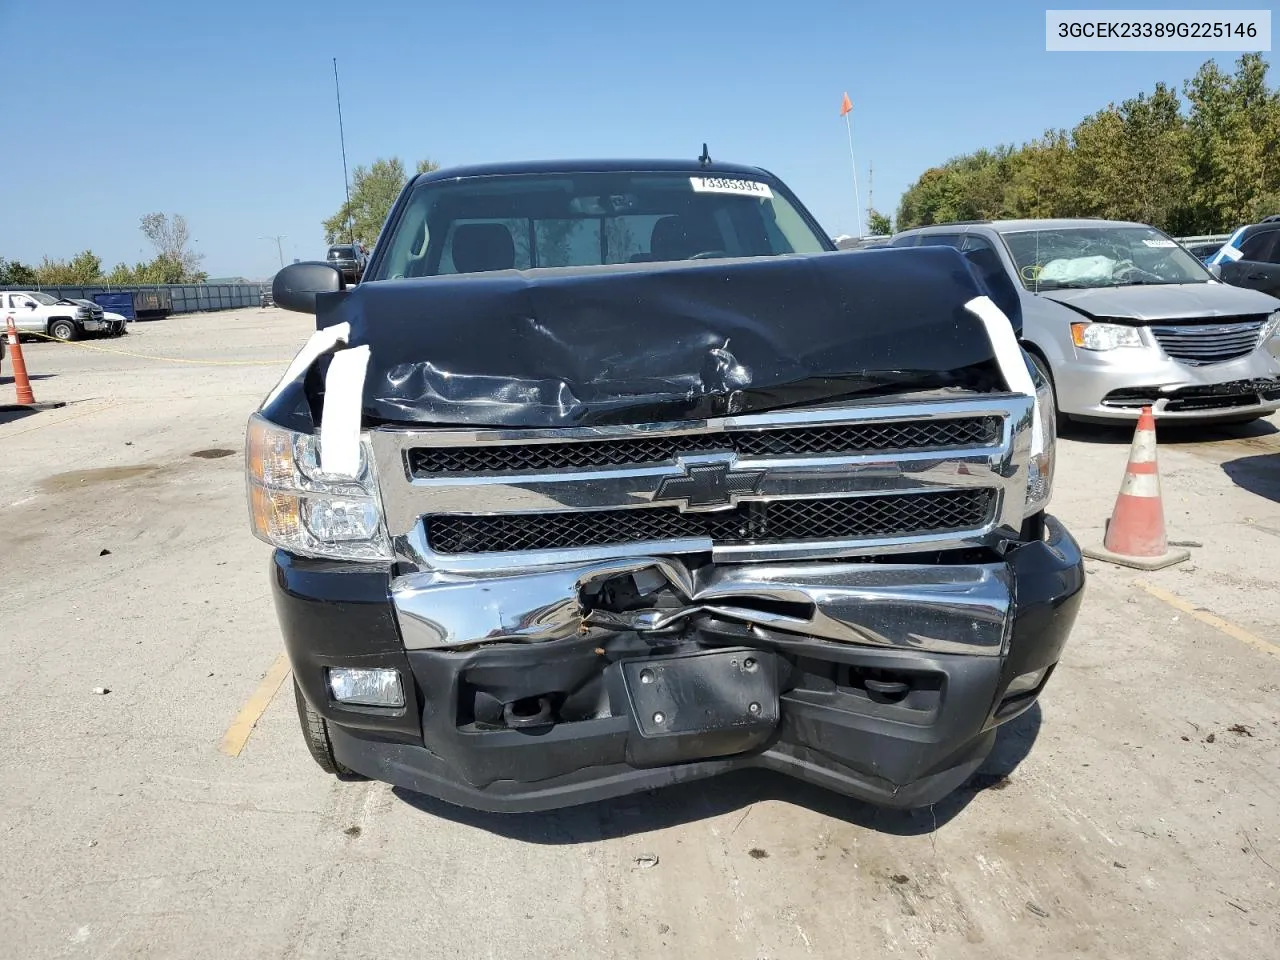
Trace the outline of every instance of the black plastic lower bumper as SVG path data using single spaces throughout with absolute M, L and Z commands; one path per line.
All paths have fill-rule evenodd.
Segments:
M 911 807 L 934 803 L 969 779 L 991 749 L 998 726 L 1029 708 L 1052 673 L 1077 614 L 1085 580 L 1079 547 L 1059 523 L 1047 518 L 1047 539 L 1020 546 L 1006 557 L 1016 584 L 1014 623 L 1005 657 L 949 655 L 848 645 L 761 631 L 706 617 L 660 648 L 634 634 L 594 635 L 547 645 L 502 645 L 467 651 L 405 651 L 394 622 L 386 569 L 306 561 L 277 552 L 274 562 L 277 607 L 296 678 L 308 702 L 328 721 L 334 755 L 342 764 L 364 775 L 472 808 L 507 812 L 534 811 L 588 802 L 746 767 L 772 769 L 882 806 Z M 329 666 L 394 667 L 405 679 L 406 706 L 397 710 L 350 707 L 331 701 L 324 673 Z M 1035 687 L 1008 697 L 1014 678 L 1044 670 Z M 512 728 L 511 703 L 523 704 L 528 726 Z

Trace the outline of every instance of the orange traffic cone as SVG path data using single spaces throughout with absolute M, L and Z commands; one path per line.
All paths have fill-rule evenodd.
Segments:
M 27 372 L 18 334 L 11 314 L 6 321 L 6 332 L 11 354 L 11 364 L 13 368 L 18 404 L 23 405 L 35 404 L 35 400 Z
M 1184 548 L 1171 549 L 1167 542 L 1158 470 L 1155 421 L 1150 406 L 1143 408 L 1134 437 L 1124 479 L 1105 533 L 1102 548 L 1085 549 L 1086 556 L 1125 566 L 1148 570 L 1159 569 L 1189 559 L 1190 553 Z
M 63 407 L 66 402 L 36 404 L 26 368 L 18 334 L 11 314 L 6 321 L 6 337 L 10 352 L 17 397 L 17 403 L 13 405 L 0 405 L 0 409 L 18 408 L 42 410 Z

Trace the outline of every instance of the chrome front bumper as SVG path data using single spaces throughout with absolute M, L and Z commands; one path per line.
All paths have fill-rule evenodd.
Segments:
M 1145 398 L 1163 419 L 1200 421 L 1253 415 L 1265 416 L 1280 409 L 1280 395 L 1271 400 L 1260 391 L 1254 403 L 1228 402 L 1202 409 L 1178 410 L 1177 393 L 1182 390 L 1280 379 L 1280 338 L 1274 337 L 1245 357 L 1225 362 L 1196 366 L 1169 359 L 1159 347 L 1123 348 L 1102 352 L 1076 349 L 1068 364 L 1054 369 L 1058 408 L 1061 413 L 1086 419 L 1137 420 Z M 1222 393 L 1238 392 L 1233 387 Z
M 999 656 L 1005 652 L 1014 592 L 1006 564 L 906 565 L 846 563 L 712 566 L 691 570 L 675 558 L 652 557 L 518 572 L 471 575 L 436 571 L 393 580 L 392 597 L 406 649 L 463 649 L 490 643 L 539 643 L 574 638 L 591 630 L 657 632 L 680 628 L 686 619 L 704 614 L 802 637 L 902 650 Z M 583 595 L 605 580 L 630 575 L 640 581 L 671 586 L 683 601 L 679 607 L 618 612 L 590 608 Z

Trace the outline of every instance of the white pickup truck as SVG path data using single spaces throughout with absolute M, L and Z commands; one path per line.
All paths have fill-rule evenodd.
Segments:
M 58 298 L 48 293 L 37 291 L 0 291 L 0 317 L 12 317 L 19 334 L 39 333 L 60 340 L 74 341 L 89 332 L 117 336 L 126 332 L 126 319 L 118 314 L 106 313 L 101 306 L 88 300 Z

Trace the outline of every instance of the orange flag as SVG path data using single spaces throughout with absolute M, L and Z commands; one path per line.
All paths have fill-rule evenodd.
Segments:
M 843 98 L 840 114 L 843 117 L 852 111 L 853 106 L 851 101 L 846 91 Z

